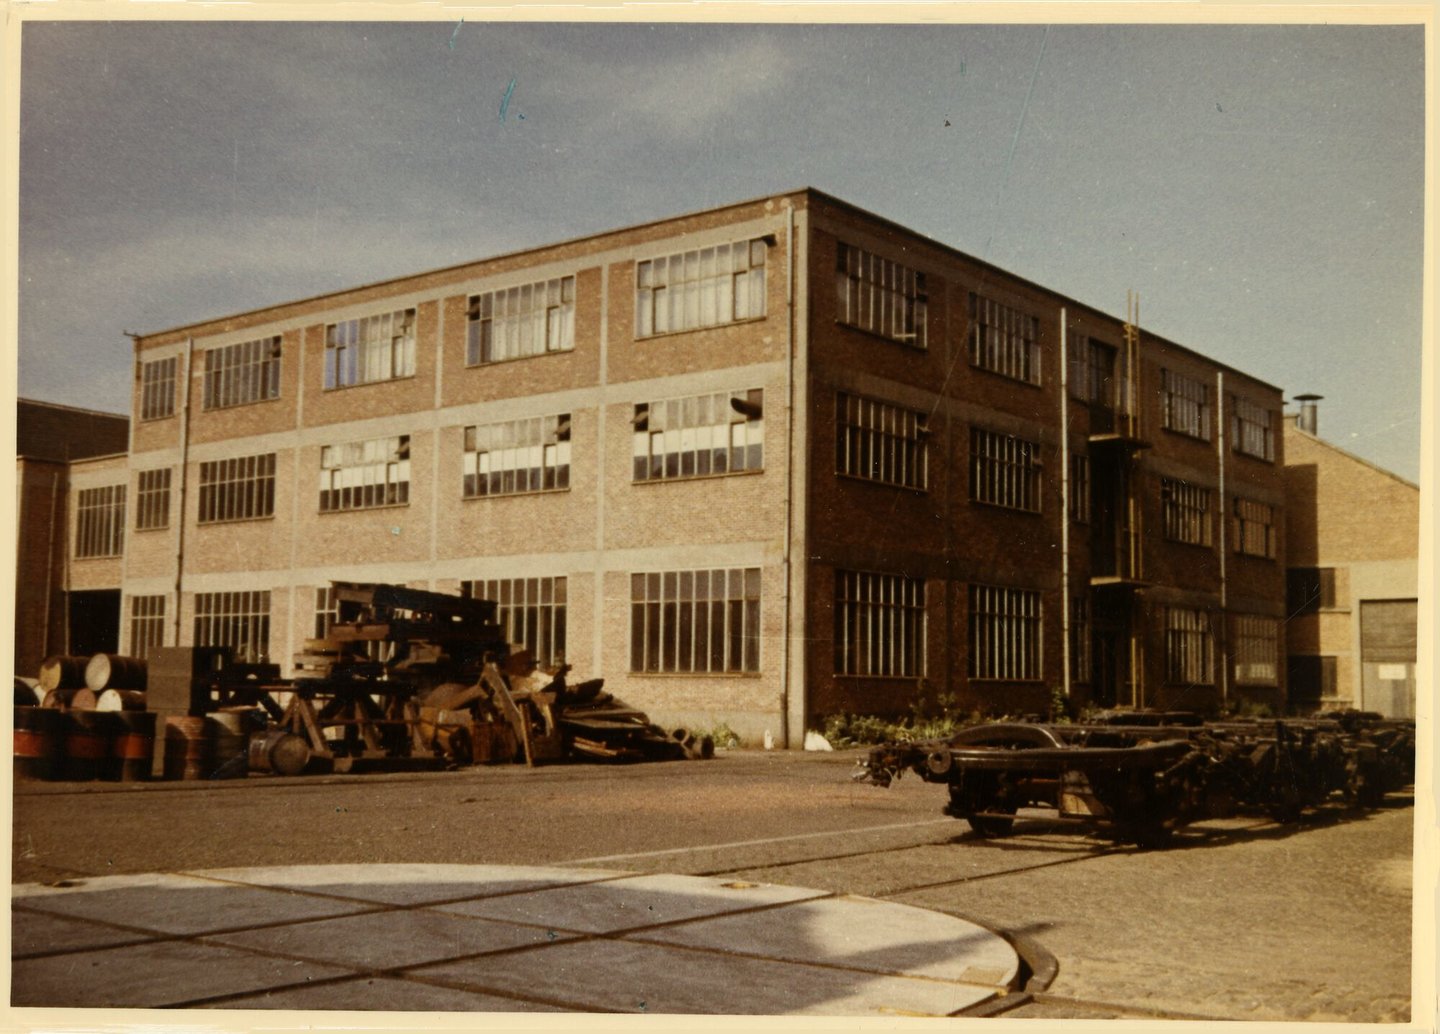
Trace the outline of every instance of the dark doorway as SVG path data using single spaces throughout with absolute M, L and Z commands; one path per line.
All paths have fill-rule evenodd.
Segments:
M 119 649 L 121 592 L 116 589 L 70 592 L 68 598 L 69 654 L 83 656 L 99 653 L 117 653 Z

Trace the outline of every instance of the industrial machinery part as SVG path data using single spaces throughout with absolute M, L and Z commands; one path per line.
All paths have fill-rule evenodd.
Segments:
M 1184 716 L 1106 715 L 1096 722 L 1061 724 L 1010 722 L 971 726 L 944 740 L 887 743 L 872 749 L 856 777 L 885 787 L 907 770 L 949 789 L 945 813 L 966 820 L 977 833 L 990 838 L 1010 833 L 1019 809 L 1036 808 L 1052 811 L 1051 819 L 1099 831 L 1120 840 L 1149 845 L 1160 843 L 1179 827 L 1201 819 L 1226 815 L 1243 808 L 1263 810 L 1284 823 L 1338 795 L 1358 807 L 1376 807 L 1387 793 L 1414 782 L 1415 724 L 1357 712 L 1342 712 L 1311 719 L 1202 722 Z

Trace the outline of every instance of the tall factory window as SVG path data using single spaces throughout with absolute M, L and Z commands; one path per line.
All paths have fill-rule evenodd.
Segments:
M 270 592 L 265 590 L 201 593 L 195 594 L 194 642 L 195 646 L 226 646 L 231 647 L 235 661 L 243 663 L 264 663 L 268 658 L 270 623 Z
M 274 510 L 276 456 L 272 453 L 200 463 L 199 523 L 204 524 L 260 518 L 273 516 Z
M 974 501 L 1014 509 L 1038 513 L 1041 509 L 1041 465 L 1039 444 L 1009 435 L 971 428 L 970 498 Z
M 925 585 L 923 580 L 896 575 L 836 570 L 835 612 L 835 671 L 837 675 L 917 678 L 925 676 Z
M 927 414 L 840 392 L 837 397 L 837 472 L 906 488 L 925 489 L 927 485 L 928 433 Z
M 1084 453 L 1076 453 L 1071 456 L 1069 503 L 1070 518 L 1079 524 L 1087 524 L 1091 521 L 1092 508 L 1090 466 L 1089 456 Z
M 123 555 L 126 493 L 126 485 L 114 485 L 80 490 L 77 496 L 77 523 L 75 557 L 80 558 L 115 557 Z
M 1271 411 L 1261 406 L 1236 396 L 1232 396 L 1231 421 L 1232 448 L 1235 452 L 1270 461 L 1274 460 L 1274 436 Z
M 469 299 L 466 356 L 466 365 L 473 366 L 546 353 L 574 350 L 575 276 L 565 277 L 475 295 Z
M 1301 655 L 1290 655 L 1287 659 L 1287 698 L 1292 708 L 1318 708 L 1323 700 L 1336 698 L 1337 692 L 1337 658 L 1333 656 Z
M 468 598 L 490 600 L 498 604 L 497 619 L 509 643 L 521 645 L 530 652 L 539 666 L 551 669 L 565 663 L 567 603 L 567 581 L 565 577 L 534 577 L 494 580 L 465 580 L 460 583 L 461 595 Z
M 1041 594 L 1037 591 L 972 584 L 969 588 L 968 655 L 968 676 L 974 679 L 1029 681 L 1041 679 Z
M 1093 676 L 1090 609 L 1090 601 L 1087 595 L 1076 595 L 1070 599 L 1070 650 L 1071 678 L 1073 682 L 1083 684 L 1091 682 Z
M 1278 686 L 1278 622 L 1273 618 L 1249 615 L 1237 615 L 1234 620 L 1234 668 L 1236 684 Z
M 763 389 L 757 388 L 635 404 L 634 410 L 633 477 L 635 481 L 660 480 L 731 473 L 762 469 L 764 428 Z
M 1195 685 L 1212 685 L 1214 680 L 1213 665 L 1213 638 L 1210 614 L 1200 610 L 1172 607 L 1166 610 L 1166 678 L 1169 683 Z
M 926 349 L 928 300 L 925 275 L 893 261 L 844 243 L 838 245 L 837 278 L 838 322 L 907 344 Z
M 136 530 L 162 529 L 168 526 L 170 505 L 171 469 L 167 467 L 141 471 L 138 475 Z
M 970 361 L 972 365 L 1033 385 L 1041 384 L 1041 354 L 1039 342 L 1039 319 L 972 292 L 969 296 L 971 321 L 970 342 Z
M 1210 546 L 1212 541 L 1211 518 L 1211 490 L 1178 479 L 1161 478 L 1162 519 L 1165 538 L 1171 541 L 1204 546 Z
M 765 316 L 766 310 L 765 288 L 766 242 L 761 238 L 685 252 L 636 263 L 636 336 L 643 337 L 714 326 Z
M 631 614 L 631 671 L 647 673 L 674 672 L 750 673 L 759 672 L 760 610 L 760 568 L 753 568 L 637 573 L 632 575 Z
M 1234 501 L 1234 534 L 1236 551 L 1243 554 L 1272 559 L 1276 556 L 1275 508 L 1271 505 L 1235 496 Z
M 141 384 L 141 398 L 140 415 L 142 421 L 172 416 L 175 410 L 178 357 L 172 356 L 167 358 L 142 363 L 140 372 Z
M 203 387 L 203 408 L 209 410 L 251 403 L 280 397 L 281 337 L 274 336 L 206 351 Z
M 155 649 L 163 645 L 166 604 L 166 595 L 135 596 L 131 597 L 130 618 L 131 622 L 129 654 L 144 659 Z
M 1292 616 L 1336 607 L 1335 568 L 1289 568 L 1287 572 L 1287 612 Z
M 1162 426 L 1167 429 L 1208 441 L 1211 437 L 1211 415 L 1208 385 L 1202 381 L 1162 368 L 1161 377 Z
M 1088 337 L 1081 337 L 1069 357 L 1069 387 L 1072 397 L 1106 409 L 1115 409 L 1120 396 L 1119 385 L 1123 375 L 1117 368 L 1117 348 Z
M 468 427 L 464 429 L 463 494 L 466 498 L 568 489 L 569 485 L 571 450 L 571 425 L 569 413 L 560 415 Z
M 323 446 L 321 452 L 321 467 L 319 479 L 319 508 L 321 512 L 349 510 L 408 504 L 410 469 L 410 439 L 407 435 Z
M 413 376 L 415 371 L 415 331 L 416 309 L 411 308 L 327 325 L 324 385 L 326 390 Z

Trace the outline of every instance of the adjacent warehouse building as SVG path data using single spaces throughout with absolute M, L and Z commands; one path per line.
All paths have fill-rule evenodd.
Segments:
M 1248 699 L 1284 705 L 1285 517 L 1280 389 L 814 190 L 807 189 L 138 337 L 129 461 L 87 474 L 123 519 L 124 539 L 97 555 L 72 511 L 70 580 L 75 589 L 119 589 L 123 650 L 141 654 L 158 644 L 230 644 L 244 658 L 287 663 L 335 614 L 330 580 L 385 581 L 499 599 L 512 636 L 550 664 L 565 661 L 661 719 L 698 727 L 724 720 L 742 734 L 793 744 L 828 712 L 901 712 L 922 693 L 992 713 L 1043 712 L 1059 694 L 1076 703 L 1207 708 Z
M 1326 710 L 1352 707 L 1398 717 L 1415 717 L 1418 610 L 1419 487 L 1318 437 L 1316 396 L 1300 396 L 1303 406 L 1298 420 L 1286 424 L 1289 548 L 1288 667 L 1292 705 Z

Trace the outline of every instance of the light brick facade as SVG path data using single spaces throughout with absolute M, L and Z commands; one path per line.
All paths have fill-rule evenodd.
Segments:
M 333 579 L 398 582 L 456 592 L 463 580 L 564 578 L 565 660 L 664 723 L 705 727 L 724 720 L 745 737 L 793 744 L 833 711 L 903 712 L 922 693 L 994 713 L 1044 712 L 1060 694 L 1080 703 L 1209 708 L 1247 698 L 1284 702 L 1284 663 L 1236 662 L 1237 622 L 1283 618 L 1285 528 L 1280 390 L 1144 332 L 1129 350 L 1123 323 L 813 190 L 803 190 L 140 337 L 131 472 L 172 467 L 173 521 L 130 536 L 121 579 L 125 596 L 166 594 L 167 643 L 192 641 L 196 593 L 269 591 L 268 659 L 284 666 L 315 628 L 315 591 Z M 573 277 L 573 337 L 559 350 L 467 366 L 472 299 Z M 466 496 L 466 430 L 538 418 L 564 425 L 569 481 L 537 491 Z M 413 310 L 413 375 L 327 389 L 327 328 L 349 321 Z M 401 436 L 408 497 L 376 508 L 321 512 L 317 491 L 328 448 Z M 201 404 L 208 350 L 277 336 L 280 341 L 277 397 L 208 411 Z M 273 501 L 258 518 L 203 522 L 202 478 L 241 458 L 273 456 Z M 1275 533 L 1260 556 L 1239 553 L 1230 533 L 1236 496 L 1268 507 Z M 174 356 L 179 371 L 172 414 L 141 420 L 146 364 Z M 1208 425 L 1167 430 L 1161 383 L 1178 373 Z M 637 312 L 661 312 L 672 297 L 695 299 L 672 310 L 690 329 L 637 334 Z M 1245 424 L 1253 457 L 1233 449 L 1233 400 L 1267 416 L 1268 431 Z M 636 477 L 637 449 L 675 454 L 674 477 Z M 1174 484 L 1184 484 L 1184 529 L 1202 543 L 1168 541 Z M 1087 484 L 1096 508 L 1081 513 L 1071 502 Z M 971 344 L 979 312 L 992 328 Z
M 1295 703 L 1325 709 L 1352 707 L 1398 717 L 1414 717 L 1419 535 L 1419 487 L 1338 448 L 1287 420 L 1285 430 L 1289 549 L 1286 562 L 1292 571 L 1287 646 Z M 1303 589 L 1324 580 L 1319 599 Z

